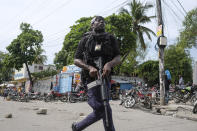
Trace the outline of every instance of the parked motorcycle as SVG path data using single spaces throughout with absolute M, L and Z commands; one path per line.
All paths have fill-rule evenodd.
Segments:
M 134 88 L 130 90 L 126 96 L 126 101 L 125 99 L 124 106 L 127 108 L 132 108 L 136 103 L 141 104 L 143 104 L 145 108 L 150 109 L 152 108 L 152 103 L 151 99 L 152 93 L 150 93 L 146 87 L 134 87 Z
M 43 99 L 41 95 L 41 92 L 37 92 L 33 93 L 28 93 L 28 96 L 30 100 L 42 100 Z
M 152 99 L 152 104 L 156 105 L 154 104 L 160 104 L 160 91 L 158 86 L 154 86 L 150 89 L 151 91 L 152 97 L 151 95 Z
M 22 92 L 20 93 L 19 93 L 18 97 L 18 101 L 23 102 L 29 102 L 30 100 L 27 93 L 23 92 Z
M 191 86 L 186 86 L 188 87 L 184 86 L 176 86 L 175 88 L 175 92 L 173 98 L 174 102 L 177 103 L 181 102 L 185 103 L 189 101 L 189 99 L 191 103 L 195 102 L 195 100 L 197 96 L 194 95 L 197 95 L 197 93 L 194 92 L 196 92 L 196 88 L 194 88 Z
M 78 101 L 87 101 L 88 97 L 87 98 L 87 93 L 84 88 L 80 88 L 82 89 L 79 89 L 79 91 L 74 91 L 70 93 L 68 99 L 70 103 L 76 103 Z
M 45 102 L 56 101 L 58 101 L 59 100 L 63 102 L 67 102 L 68 100 L 68 94 L 66 93 L 61 93 L 53 91 L 52 92 L 47 94 L 47 95 L 44 99 Z

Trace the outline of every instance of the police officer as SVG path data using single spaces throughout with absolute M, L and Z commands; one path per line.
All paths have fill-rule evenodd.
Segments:
M 93 60 L 99 57 L 102 57 L 103 61 L 103 69 L 102 76 L 110 79 L 110 74 L 113 67 L 120 63 L 120 52 L 118 46 L 117 39 L 116 41 L 115 37 L 110 34 L 105 32 L 105 22 L 103 17 L 101 16 L 97 16 L 92 19 L 91 23 L 91 27 L 92 31 L 90 32 L 85 33 L 84 36 L 79 43 L 78 47 L 75 54 L 74 64 L 82 68 L 82 75 L 83 83 L 86 84 L 91 82 L 97 79 L 98 69 Z M 101 97 L 101 93 L 98 85 L 97 87 L 89 89 L 88 92 L 88 104 L 90 105 L 93 110 L 93 112 L 88 115 L 85 119 L 77 123 L 74 122 L 72 125 L 72 130 L 75 131 L 80 131 L 84 129 L 90 125 L 101 119 L 103 119 L 103 123 L 104 125 L 105 131 L 115 131 L 114 124 L 113 126 L 112 112 L 111 108 L 109 104 L 109 99 L 107 100 L 107 104 L 108 120 L 109 126 L 106 126 L 104 106 Z M 108 85 L 110 85 L 109 80 L 108 81 Z M 108 91 L 108 96 L 109 94 L 109 89 L 107 89 Z M 109 86 L 105 88 L 109 88 L 111 86 Z

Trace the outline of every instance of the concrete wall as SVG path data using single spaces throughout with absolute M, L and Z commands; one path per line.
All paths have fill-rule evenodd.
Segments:
M 47 93 L 51 91 L 50 90 L 52 80 L 50 77 L 49 79 L 43 80 L 39 80 L 34 83 L 34 87 L 33 88 L 34 92 L 41 92 L 43 95 L 43 93 Z

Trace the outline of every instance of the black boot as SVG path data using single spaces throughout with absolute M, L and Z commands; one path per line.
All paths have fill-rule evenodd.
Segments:
M 72 125 L 72 131 L 78 131 L 76 127 L 76 122 L 73 122 Z

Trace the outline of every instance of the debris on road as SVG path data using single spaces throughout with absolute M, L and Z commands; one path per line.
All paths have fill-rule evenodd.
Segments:
M 37 111 L 37 114 L 41 114 L 46 115 L 47 113 L 47 109 L 41 108 Z
M 12 113 L 8 113 L 10 114 L 6 114 L 5 117 L 6 118 L 12 118 Z

